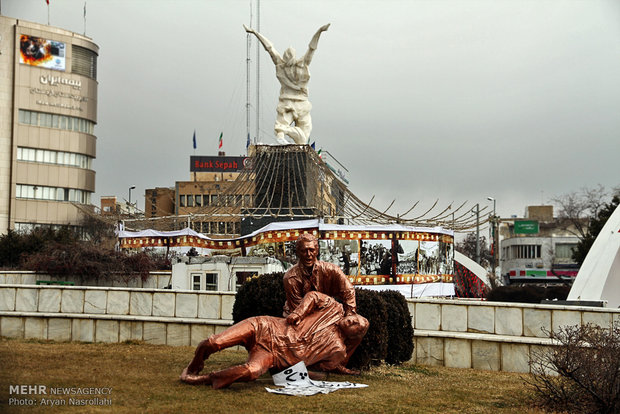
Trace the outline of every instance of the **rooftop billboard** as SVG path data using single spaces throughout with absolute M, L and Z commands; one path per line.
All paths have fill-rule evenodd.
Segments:
M 20 35 L 20 63 L 54 70 L 65 71 L 66 59 L 66 47 L 65 43 L 27 35 Z
M 239 156 L 190 156 L 190 172 L 238 172 L 242 170 L 249 161 L 249 157 Z

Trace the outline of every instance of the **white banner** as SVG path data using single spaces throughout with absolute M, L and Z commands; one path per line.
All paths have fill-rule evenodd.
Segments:
M 314 381 L 309 378 L 306 366 L 302 361 L 283 371 L 272 376 L 275 385 L 283 388 L 272 389 L 266 387 L 267 392 L 286 395 L 303 396 L 309 396 L 321 393 L 325 394 L 345 388 L 364 388 L 369 385 L 347 382 Z

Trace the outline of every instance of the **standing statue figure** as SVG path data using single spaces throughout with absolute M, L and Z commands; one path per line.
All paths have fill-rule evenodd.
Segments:
M 309 43 L 308 50 L 302 58 L 296 59 L 295 50 L 290 46 L 281 56 L 270 41 L 258 32 L 243 25 L 246 32 L 254 34 L 263 45 L 275 64 L 276 76 L 281 85 L 279 100 L 277 107 L 277 116 L 274 127 L 277 140 L 280 144 L 289 144 L 283 136 L 288 135 L 297 144 L 303 145 L 308 144 L 312 126 L 310 112 L 312 106 L 308 99 L 308 84 L 310 77 L 309 68 L 314 52 L 317 48 L 320 35 L 329 28 L 330 24 L 326 24 L 317 31 Z
M 334 297 L 341 302 L 346 316 L 357 314 L 355 288 L 347 277 L 337 265 L 318 260 L 319 246 L 317 238 L 309 233 L 303 233 L 298 238 L 296 244 L 296 252 L 299 259 L 298 263 L 287 271 L 282 279 L 286 297 L 282 316 L 286 317 L 297 308 L 305 295 L 309 292 L 316 291 Z

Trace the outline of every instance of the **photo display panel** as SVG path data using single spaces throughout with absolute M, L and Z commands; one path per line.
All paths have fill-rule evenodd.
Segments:
M 340 267 L 344 274 L 350 276 L 357 276 L 359 272 L 359 243 L 357 239 L 355 240 L 319 240 L 320 252 L 320 260 L 334 264 Z

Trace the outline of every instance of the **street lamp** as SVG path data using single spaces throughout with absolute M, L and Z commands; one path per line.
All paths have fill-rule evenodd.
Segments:
M 128 203 L 130 209 L 131 203 L 131 190 L 137 188 L 135 187 L 137 186 L 133 185 L 129 187 L 129 194 Z
M 472 208 L 471 212 L 476 214 L 476 263 L 480 264 L 480 244 L 479 231 L 480 223 L 479 218 L 480 212 L 479 203 L 477 203 L 475 207 L 475 210 Z
M 497 223 L 496 210 L 496 199 L 490 196 L 486 199 L 493 202 L 493 214 L 491 223 L 492 227 L 492 246 L 493 254 L 492 273 L 495 278 L 496 271 L 497 261 L 496 259 L 497 257 L 497 252 L 498 246 L 496 242 L 497 226 L 496 228 Z

